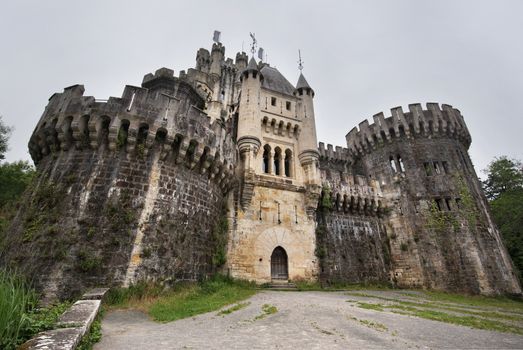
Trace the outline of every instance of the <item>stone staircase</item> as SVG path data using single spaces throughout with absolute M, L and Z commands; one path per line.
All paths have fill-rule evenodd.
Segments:
M 298 290 L 295 284 L 286 280 L 274 280 L 268 285 L 268 289 L 272 290 L 291 291 L 296 291 Z

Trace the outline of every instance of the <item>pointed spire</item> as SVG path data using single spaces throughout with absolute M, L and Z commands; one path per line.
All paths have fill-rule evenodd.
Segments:
M 301 72 L 296 86 L 296 89 L 305 88 L 312 89 L 306 80 L 303 74 Z
M 258 71 L 258 66 L 256 61 L 253 56 L 251 58 L 246 69 L 247 70 L 253 70 Z

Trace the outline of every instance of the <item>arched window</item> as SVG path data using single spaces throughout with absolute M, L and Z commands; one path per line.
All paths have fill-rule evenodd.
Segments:
M 281 149 L 278 147 L 275 148 L 274 157 L 274 171 L 275 175 L 282 175 L 281 170 L 281 164 L 282 158 Z
M 269 145 L 265 145 L 264 148 L 263 156 L 263 160 L 262 169 L 264 173 L 270 173 L 270 166 L 269 168 L 270 162 L 270 147 Z
M 292 176 L 291 170 L 292 164 L 292 151 L 289 149 L 288 148 L 285 152 L 285 156 L 284 167 L 285 176 L 290 177 Z

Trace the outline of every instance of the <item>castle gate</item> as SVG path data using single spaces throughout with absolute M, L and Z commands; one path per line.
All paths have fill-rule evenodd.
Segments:
M 271 257 L 271 278 L 274 280 L 288 280 L 288 259 L 286 251 L 280 245 L 273 250 Z

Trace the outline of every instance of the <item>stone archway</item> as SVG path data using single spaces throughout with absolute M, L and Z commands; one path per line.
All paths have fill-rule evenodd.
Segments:
M 271 280 L 288 280 L 288 257 L 285 249 L 278 245 L 273 251 L 271 255 Z

